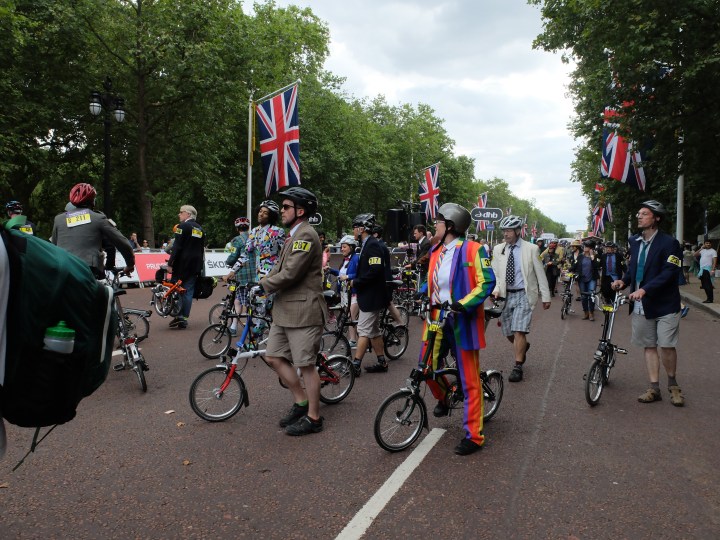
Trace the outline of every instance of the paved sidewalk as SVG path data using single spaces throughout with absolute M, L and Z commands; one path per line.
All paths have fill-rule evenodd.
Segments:
M 709 304 L 702 303 L 706 298 L 706 294 L 700 287 L 699 279 L 695 278 L 691 283 L 681 286 L 680 287 L 680 293 L 683 300 L 687 305 L 703 310 L 712 315 L 720 316 L 720 305 L 715 295 L 715 303 Z

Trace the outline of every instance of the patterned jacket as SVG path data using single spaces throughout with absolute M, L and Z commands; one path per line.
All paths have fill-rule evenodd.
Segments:
M 240 262 L 245 264 L 246 260 L 245 257 L 254 257 L 257 276 L 256 281 L 270 272 L 277 262 L 285 240 L 285 232 L 282 228 L 272 225 L 266 225 L 264 226 L 257 226 L 251 230 L 248 239 L 246 246 L 247 255 L 243 254 L 240 255 Z

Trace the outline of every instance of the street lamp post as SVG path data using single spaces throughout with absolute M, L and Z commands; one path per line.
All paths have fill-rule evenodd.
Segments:
M 110 139 L 111 115 L 119 122 L 123 122 L 125 115 L 124 104 L 124 100 L 118 96 L 112 93 L 112 80 L 107 76 L 103 84 L 104 92 L 92 91 L 91 93 L 89 106 L 91 114 L 98 116 L 102 111 L 104 114 L 104 166 L 103 189 L 103 211 L 107 217 L 111 217 L 112 209 L 112 200 L 110 184 L 110 169 L 111 165 L 110 154 L 111 144 Z

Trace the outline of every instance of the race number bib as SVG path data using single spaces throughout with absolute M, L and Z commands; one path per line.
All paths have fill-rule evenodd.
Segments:
M 203 236 L 203 231 L 200 229 L 192 227 L 192 236 L 196 238 L 202 238 Z
M 382 261 L 380 257 L 370 257 L 368 260 L 368 264 L 371 265 L 383 264 L 382 263 Z
M 292 245 L 292 250 L 293 252 L 298 251 L 309 252 L 310 250 L 310 246 L 311 246 L 310 242 L 304 241 L 294 241 Z
M 91 217 L 89 212 L 86 208 L 78 211 L 66 213 L 66 223 L 68 228 L 85 225 L 91 223 Z

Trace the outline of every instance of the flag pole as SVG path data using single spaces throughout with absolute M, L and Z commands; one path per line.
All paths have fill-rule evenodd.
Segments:
M 284 87 L 258 99 L 257 102 L 259 103 L 271 98 L 291 88 L 296 85 L 301 83 L 301 79 L 297 79 L 297 80 L 289 84 Z
M 248 145 L 247 178 L 246 209 L 246 216 L 252 223 L 253 219 L 251 214 L 252 204 L 252 170 L 253 160 L 254 140 L 253 142 L 254 134 L 253 123 L 254 117 L 254 104 L 251 92 L 249 101 L 248 122 Z

